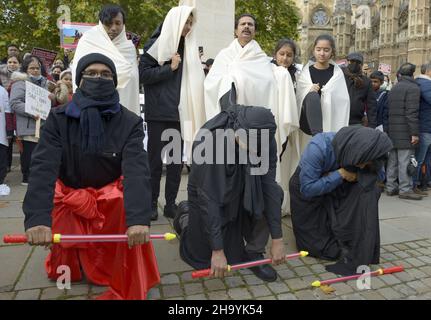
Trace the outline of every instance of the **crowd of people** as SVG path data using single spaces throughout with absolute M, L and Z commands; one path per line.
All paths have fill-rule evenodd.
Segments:
M 100 12 L 98 25 L 81 36 L 73 59 L 67 53 L 64 60 L 56 60 L 48 71 L 38 56 L 26 54 L 22 61 L 19 47 L 11 44 L 0 68 L 0 195 L 7 195 L 11 190 L 4 182 L 12 162 L 12 146 L 15 142 L 19 150 L 23 185 L 29 185 L 23 204 L 26 232 L 31 245 L 51 245 L 53 233 L 76 234 L 126 233 L 130 250 L 123 244 L 56 244 L 46 260 L 47 275 L 55 280 L 57 265 L 71 265 L 74 282 L 82 279 L 81 268 L 92 283 L 111 286 L 104 299 L 144 299 L 148 290 L 160 280 L 154 250 L 149 240 L 151 221 L 157 220 L 161 178 L 167 147 L 172 146 L 173 155 L 166 165 L 164 217 L 171 218 L 179 238 L 181 259 L 196 269 L 211 268 L 212 276 L 223 277 L 231 264 L 263 258 L 271 236 L 270 254 L 274 265 L 286 261 L 281 224 L 282 212 L 290 212 L 297 248 L 309 252 L 311 256 L 336 262 L 326 267 L 330 273 L 353 275 L 359 265 L 379 264 L 380 242 L 378 204 L 381 192 L 404 199 L 419 200 L 428 195 L 431 161 L 431 61 L 422 66 L 420 75 L 415 78 L 416 66 L 409 62 L 399 66 L 393 86 L 388 76 L 376 70 L 368 77 L 363 73 L 364 57 L 360 52 L 349 53 L 346 66 L 335 63 L 336 45 L 332 36 L 323 33 L 315 39 L 310 60 L 301 66 L 297 46 L 292 39 L 281 39 L 276 43 L 272 57 L 268 57 L 255 39 L 259 28 L 252 14 L 242 14 L 235 20 L 235 39 L 214 58 L 203 61 L 194 29 L 198 16 L 194 7 L 182 6 L 172 8 L 144 46 L 141 57 L 125 33 L 126 14 L 118 5 L 105 5 Z M 26 81 L 48 90 L 53 109 L 38 134 L 39 117 L 26 113 Z M 176 204 L 184 162 L 190 165 L 187 200 Z M 270 264 L 250 268 L 256 276 L 266 281 L 277 281 L 277 272 Z M 143 115 L 139 104 L 140 85 L 146 98 Z M 142 143 L 147 133 L 149 139 L 146 151 Z M 244 162 L 238 156 L 243 152 L 248 153 Z M 230 152 L 234 155 L 233 161 L 227 161 Z M 203 154 L 205 162 L 195 157 Z

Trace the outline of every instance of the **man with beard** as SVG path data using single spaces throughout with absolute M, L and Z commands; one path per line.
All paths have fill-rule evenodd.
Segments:
M 359 52 L 349 53 L 347 57 L 348 65 L 344 70 L 347 88 L 349 93 L 350 101 L 350 114 L 349 125 L 361 125 L 368 126 L 372 128 L 376 128 L 377 118 L 376 120 L 377 115 L 376 96 L 371 83 L 370 79 L 362 74 L 363 56 Z
M 274 137 L 276 129 L 274 118 L 270 110 L 262 107 L 250 107 L 234 105 L 228 108 L 206 123 L 197 137 L 203 132 L 207 134 L 202 142 L 198 137 L 193 145 L 193 162 L 188 184 L 188 203 L 180 203 L 180 211 L 174 221 L 174 226 L 180 237 L 180 254 L 183 260 L 196 269 L 211 268 L 211 274 L 217 277 L 223 277 L 227 270 L 227 265 L 245 261 L 262 260 L 269 234 L 272 238 L 271 255 L 274 265 L 284 262 L 285 251 L 282 237 L 281 218 L 282 190 L 275 180 L 277 157 L 276 143 Z M 252 272 L 261 279 L 268 282 L 277 280 L 277 272 L 269 265 L 250 268 Z M 249 157 L 260 156 L 262 160 L 258 171 L 254 160 L 242 161 L 241 152 L 245 152 Z M 196 150 L 201 150 L 205 146 L 205 162 L 195 161 Z M 217 160 L 221 152 L 217 151 L 221 144 L 221 149 L 229 152 L 222 163 Z M 225 136 L 230 131 L 236 135 L 224 141 Z M 229 161 L 230 157 L 235 154 L 235 161 Z
M 49 279 L 58 279 L 57 266 L 66 265 L 71 269 L 71 281 L 81 281 L 81 268 L 90 282 L 99 285 L 110 286 L 110 290 L 103 295 L 103 299 L 145 299 L 148 290 L 159 281 L 159 274 L 152 245 L 149 241 L 151 212 L 150 201 L 150 177 L 147 155 L 143 147 L 144 136 L 142 119 L 121 105 L 117 89 L 117 74 L 114 62 L 102 54 L 93 53 L 81 58 L 77 67 L 76 84 L 78 88 L 71 102 L 64 106 L 52 110 L 42 130 L 39 143 L 33 153 L 28 189 L 24 201 L 25 226 L 28 242 L 33 245 L 51 245 L 53 234 L 127 234 L 129 249 L 125 243 L 92 243 L 54 244 L 45 264 Z
M 290 182 L 292 218 L 292 223 L 298 249 L 308 251 L 312 257 L 331 260 L 339 260 L 337 263 L 326 267 L 327 271 L 343 275 L 355 274 L 359 265 L 379 264 L 380 237 L 379 232 L 378 203 L 380 195 L 380 190 L 376 184 L 378 173 L 393 146 L 391 141 L 385 133 L 375 129 L 360 127 L 344 127 L 336 133 L 332 132 L 320 133 L 313 137 L 303 153 L 298 167 Z

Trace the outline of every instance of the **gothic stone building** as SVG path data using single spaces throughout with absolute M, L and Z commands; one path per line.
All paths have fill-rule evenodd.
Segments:
M 430 0 L 296 0 L 296 4 L 302 14 L 302 20 L 299 28 L 301 56 L 302 62 L 306 62 L 311 54 L 314 40 L 319 34 L 326 33 L 332 34 L 336 40 L 337 50 L 337 59 L 344 59 L 349 52 L 358 51 L 364 53 L 365 63 L 372 69 L 378 69 L 380 64 L 391 65 L 391 78 L 394 78 L 397 68 L 404 62 L 412 62 L 418 66 L 417 73 L 421 64 L 431 59 L 431 19 Z

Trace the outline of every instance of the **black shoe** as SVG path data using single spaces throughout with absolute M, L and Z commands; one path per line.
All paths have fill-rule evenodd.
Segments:
M 173 226 L 178 236 L 181 236 L 183 230 L 188 224 L 188 218 L 189 210 L 188 201 L 183 201 L 179 203 L 177 213 L 173 221 Z
M 154 221 L 158 220 L 158 211 L 157 202 L 152 204 L 152 209 L 151 220 Z
M 278 275 L 276 271 L 270 264 L 265 264 L 267 265 L 262 265 L 254 267 L 249 268 L 254 274 L 255 276 L 264 281 L 269 282 L 273 282 L 277 280 Z M 263 255 L 259 255 L 251 258 L 251 261 L 264 259 Z
M 176 204 L 172 204 L 168 205 L 165 205 L 164 210 L 164 216 L 168 218 L 173 219 L 176 217 L 178 210 L 178 208 Z

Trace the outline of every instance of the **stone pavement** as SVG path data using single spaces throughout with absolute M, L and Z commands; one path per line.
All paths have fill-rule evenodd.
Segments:
M 271 283 L 264 283 L 248 270 L 233 272 L 224 279 L 204 279 L 192 280 L 191 275 L 191 268 L 180 259 L 178 251 L 178 241 L 167 243 L 163 241 L 154 243 L 161 274 L 161 284 L 149 291 L 149 299 L 186 300 L 226 300 L 230 299 L 285 300 L 324 300 L 329 299 L 340 300 L 431 299 L 431 196 L 421 201 L 409 201 L 383 195 L 380 203 L 381 253 L 381 268 L 402 264 L 405 268 L 405 272 L 371 278 L 371 290 L 358 290 L 355 281 L 336 284 L 332 286 L 335 292 L 326 295 L 322 290 L 310 287 L 313 281 L 332 278 L 336 275 L 326 272 L 324 267 L 327 262 L 308 257 L 291 261 L 277 268 L 279 276 L 278 281 Z M 79 283 L 72 284 L 71 290 L 58 290 L 54 281 L 47 280 L 42 263 L 48 252 L 42 248 L 23 245 L 4 245 L 0 240 L 0 300 L 66 299 L 75 300 L 92 299 L 106 289 L 89 284 L 84 280 Z M 0 197 L 0 239 L 4 234 L 23 233 L 23 216 L 21 208 L 26 188 L 20 185 L 21 177 L 19 166 L 15 165 L 5 181 L 11 188 L 11 196 Z M 172 232 L 172 222 L 161 215 L 164 203 L 163 193 L 159 200 L 159 219 L 152 227 L 152 232 L 157 233 Z M 283 217 L 284 237 L 289 254 L 296 251 L 289 217 Z M 186 200 L 186 186 L 187 176 L 184 172 L 178 200 Z M 371 266 L 374 271 L 379 266 Z

